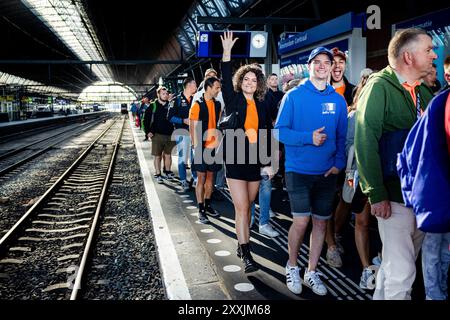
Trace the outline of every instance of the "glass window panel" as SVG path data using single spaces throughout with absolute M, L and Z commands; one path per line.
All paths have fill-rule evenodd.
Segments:
M 224 3 L 224 0 L 212 0 L 217 6 L 221 14 L 221 16 L 229 16 L 230 14 L 227 9 Z
M 82 60 L 104 60 L 105 55 L 99 43 L 97 36 L 93 30 L 91 23 L 83 7 L 77 1 L 61 0 L 20 0 L 58 36 L 75 55 Z M 100 72 L 96 69 L 96 76 L 101 79 L 108 80 L 112 78 L 112 74 L 108 65 Z

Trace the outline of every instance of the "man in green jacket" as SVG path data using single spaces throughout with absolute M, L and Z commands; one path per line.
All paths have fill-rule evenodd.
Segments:
M 396 155 L 401 152 L 407 134 L 432 97 L 432 91 L 420 81 L 431 70 L 433 61 L 437 57 L 433 50 L 431 37 L 422 29 L 410 28 L 397 32 L 390 42 L 388 48 L 389 66 L 371 76 L 359 99 L 356 123 L 355 142 L 355 150 L 362 191 L 369 197 L 372 214 L 377 217 L 380 236 L 383 244 L 381 265 L 378 274 L 373 300 L 393 299 L 400 300 L 410 299 L 411 288 L 416 275 L 415 261 L 423 239 L 423 234 L 417 227 L 412 209 L 404 206 L 399 179 L 396 170 Z

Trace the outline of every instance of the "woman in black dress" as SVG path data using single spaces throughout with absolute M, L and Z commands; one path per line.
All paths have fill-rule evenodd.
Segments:
M 270 160 L 263 163 L 260 153 L 267 157 L 271 142 L 271 121 L 269 104 L 264 99 L 266 91 L 266 83 L 264 75 L 259 65 L 244 65 L 237 70 L 232 79 L 231 70 L 231 50 L 238 38 L 233 39 L 233 34 L 230 30 L 221 35 L 223 50 L 221 68 L 223 80 L 222 90 L 225 103 L 225 116 L 237 111 L 237 126 L 231 130 L 226 130 L 223 143 L 227 181 L 235 209 L 235 224 L 238 241 L 237 255 L 242 259 L 246 273 L 256 271 L 258 267 L 251 255 L 249 243 L 250 239 L 250 208 L 257 195 L 262 175 L 273 177 L 273 171 L 270 165 Z M 240 139 L 235 136 L 243 133 Z M 264 149 L 262 153 L 260 149 Z

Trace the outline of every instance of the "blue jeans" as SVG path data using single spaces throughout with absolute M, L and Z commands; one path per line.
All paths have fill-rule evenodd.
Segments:
M 262 178 L 259 189 L 259 204 L 260 208 L 259 225 L 262 226 L 269 223 L 270 217 L 270 212 L 269 214 L 270 207 L 272 188 L 272 184 L 271 179 L 266 179 Z M 251 221 L 254 221 L 255 211 L 255 203 L 253 202 L 251 209 Z
M 422 265 L 424 282 L 426 297 L 427 300 L 446 300 L 448 296 L 447 287 L 447 274 L 450 263 L 450 232 L 446 233 L 426 233 L 422 246 Z
M 191 161 L 192 163 L 193 156 L 191 146 L 191 141 L 190 136 L 181 135 L 178 135 L 174 138 L 176 138 L 178 157 L 178 171 L 180 179 L 180 181 L 182 181 L 186 180 L 187 175 L 186 170 L 186 165 L 188 158 L 188 153 L 190 150 L 190 155 Z M 196 175 L 195 171 L 192 171 L 192 175 L 196 180 Z

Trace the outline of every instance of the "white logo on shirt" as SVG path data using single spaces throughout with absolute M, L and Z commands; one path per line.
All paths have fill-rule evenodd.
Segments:
M 334 103 L 322 103 L 322 114 L 335 114 L 336 112 L 336 104 Z

